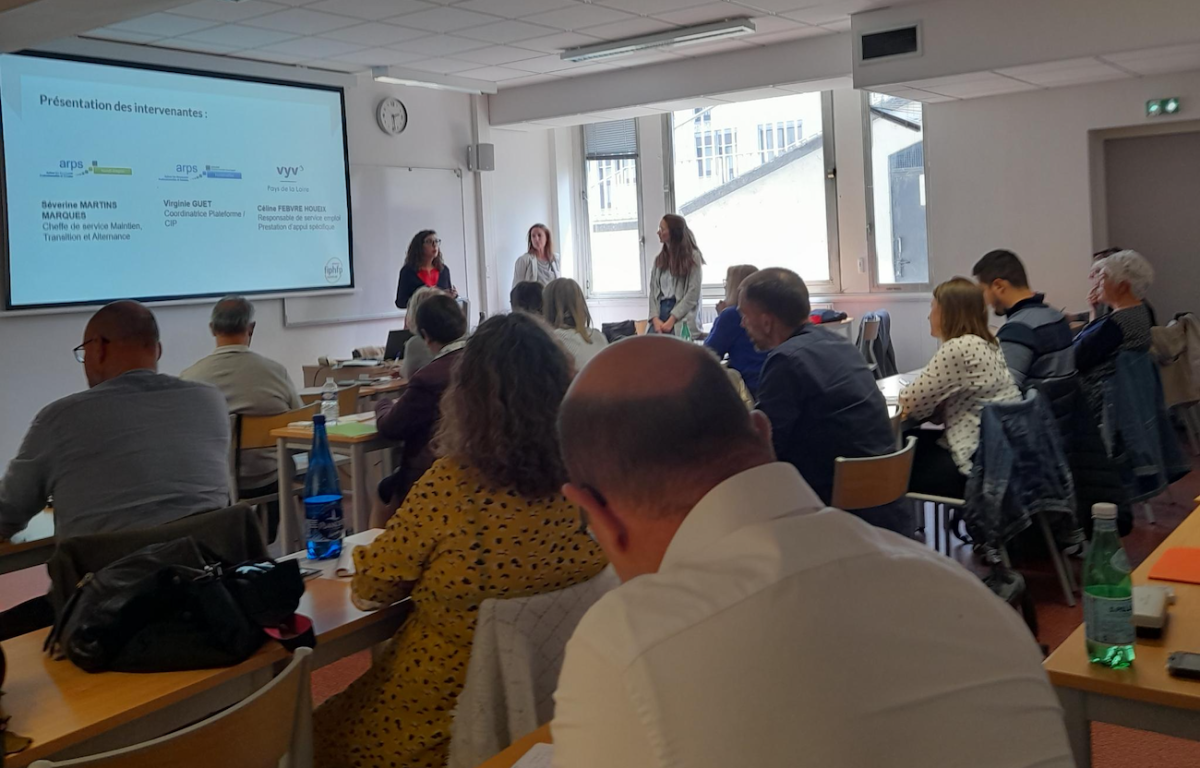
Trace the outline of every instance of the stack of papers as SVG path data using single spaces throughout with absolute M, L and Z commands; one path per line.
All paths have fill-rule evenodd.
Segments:
M 514 764 L 513 768 L 551 768 L 554 754 L 554 750 L 552 744 L 540 743 L 535 745 L 519 760 Z
M 359 534 L 347 540 L 338 558 L 335 570 L 335 577 L 349 577 L 354 575 L 355 571 L 353 552 L 358 546 L 366 546 L 373 542 L 375 538 L 382 533 L 384 529 L 370 529 Z

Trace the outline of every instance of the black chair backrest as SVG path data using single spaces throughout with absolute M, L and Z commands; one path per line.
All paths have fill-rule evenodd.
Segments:
M 75 537 L 58 542 L 54 552 L 47 564 L 51 582 L 50 599 L 57 617 L 83 576 L 147 546 L 189 536 L 209 548 L 225 562 L 237 563 L 269 557 L 258 517 L 248 505 L 240 504 L 228 508 L 196 514 L 158 526 Z

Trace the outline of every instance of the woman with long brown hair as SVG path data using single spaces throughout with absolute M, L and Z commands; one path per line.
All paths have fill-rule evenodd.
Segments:
M 534 282 L 544 286 L 560 276 L 558 258 L 553 249 L 552 235 L 546 225 L 538 223 L 531 226 L 527 233 L 527 251 L 517 259 L 514 270 L 513 287 L 522 282 Z
M 602 332 L 592 327 L 592 318 L 581 287 L 573 279 L 559 278 L 549 283 L 545 288 L 543 297 L 544 317 L 553 330 L 555 336 L 572 356 L 576 371 L 580 370 L 596 355 L 607 346 L 607 341 Z
M 938 285 L 934 290 L 929 318 L 931 334 L 942 342 L 940 347 L 920 376 L 900 393 L 899 401 L 904 419 L 923 420 L 936 417 L 945 425 L 944 436 L 928 430 L 918 430 L 918 446 L 910 483 L 911 491 L 961 499 L 979 442 L 981 415 L 984 407 L 991 404 L 1020 401 L 1021 395 L 1012 377 L 998 342 L 987 325 L 987 309 L 980 286 L 967 278 L 957 277 Z
M 420 230 L 411 240 L 407 250 L 404 264 L 400 270 L 395 304 L 398 309 L 406 309 L 413 294 L 423 286 L 437 288 L 457 298 L 457 292 L 453 285 L 449 268 L 445 263 L 440 247 L 442 242 L 435 230 Z
M 362 610 L 379 609 L 411 595 L 413 612 L 383 654 L 364 675 L 319 708 L 315 715 L 315 763 L 319 767 L 361 765 L 445 766 L 454 708 L 464 683 L 480 604 L 488 598 L 515 598 L 561 589 L 594 576 L 606 563 L 600 548 L 580 530 L 578 510 L 560 494 L 566 476 L 557 431 L 558 410 L 571 379 L 568 359 L 540 319 L 521 312 L 492 317 L 480 325 L 462 352 L 440 405 L 441 419 L 435 443 L 442 456 L 416 483 L 383 532 L 371 545 L 354 550 L 353 602 Z
M 666 214 L 660 222 L 658 236 L 662 246 L 651 272 L 649 284 L 649 318 L 652 331 L 656 333 L 680 335 L 685 326 L 692 336 L 699 330 L 697 319 L 701 295 L 703 259 L 693 234 L 683 217 L 675 214 Z
M 761 372 L 768 353 L 757 350 L 742 326 L 742 317 L 738 307 L 740 286 L 745 279 L 759 270 L 754 265 L 736 265 L 728 268 L 725 280 L 725 299 L 717 304 L 718 315 L 704 344 L 722 360 L 728 359 L 728 367 L 739 373 L 750 396 L 756 396 Z

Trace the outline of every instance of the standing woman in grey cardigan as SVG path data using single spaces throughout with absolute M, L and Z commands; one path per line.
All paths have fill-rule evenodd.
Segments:
M 657 333 L 679 335 L 684 322 L 693 336 L 699 331 L 697 316 L 700 307 L 703 259 L 692 232 L 682 216 L 667 213 L 659 224 L 658 235 L 662 248 L 654 263 L 649 282 L 649 318 L 652 332 Z
M 544 286 L 560 276 L 557 257 L 553 250 L 551 233 L 547 226 L 539 223 L 533 225 L 527 232 L 527 252 L 518 258 L 515 266 L 513 284 L 514 288 L 519 282 L 535 282 Z

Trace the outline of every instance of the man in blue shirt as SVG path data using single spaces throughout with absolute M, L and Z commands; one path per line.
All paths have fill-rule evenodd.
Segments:
M 743 326 L 758 350 L 770 350 L 759 381 L 758 408 L 768 416 L 772 426 L 772 440 L 778 460 L 792 463 L 825 504 L 831 503 L 835 459 L 885 455 L 897 449 L 885 401 L 868 366 L 856 347 L 839 335 L 809 323 L 810 305 L 807 287 L 797 273 L 777 267 L 754 273 L 741 284 L 739 305 Z M 913 518 L 901 501 L 880 507 L 848 511 L 877 526 L 912 536 Z
M 1077 373 L 1072 335 L 1068 321 L 1061 311 L 1045 304 L 1043 294 L 1035 293 L 1030 289 L 1025 269 L 1017 256 L 1008 250 L 995 250 L 986 254 L 972 269 L 984 293 L 985 300 L 998 316 L 1006 317 L 1006 321 L 997 334 L 1008 367 L 1016 383 L 1022 390 L 1069 379 Z

